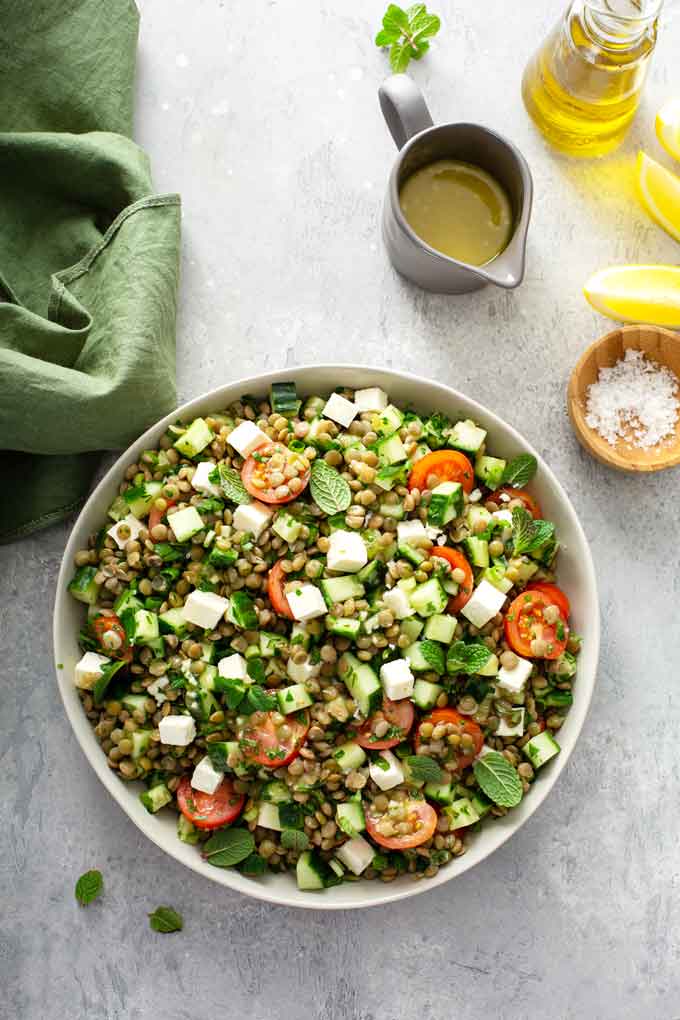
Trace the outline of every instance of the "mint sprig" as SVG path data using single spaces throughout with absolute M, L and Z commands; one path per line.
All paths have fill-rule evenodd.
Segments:
M 219 484 L 226 498 L 238 505 L 244 505 L 250 503 L 252 499 L 242 482 L 240 474 L 235 469 L 223 464 L 221 464 L 211 472 L 208 479 L 215 484 Z
M 521 801 L 523 794 L 522 783 L 516 770 L 500 752 L 490 751 L 474 763 L 473 771 L 478 784 L 487 797 L 497 805 L 510 808 L 516 806 Z
M 445 673 L 445 657 L 444 650 L 441 644 L 433 640 L 427 639 L 420 642 L 419 651 L 432 670 L 439 674 Z
M 514 556 L 522 553 L 536 551 L 546 544 L 554 535 L 554 523 L 543 520 L 535 520 L 529 512 L 523 507 L 515 507 L 512 512 L 513 532 L 512 536 Z
M 389 5 L 383 18 L 382 27 L 375 39 L 375 44 L 379 47 L 390 47 L 390 66 L 396 74 L 405 71 L 411 59 L 419 60 L 430 49 L 428 40 L 439 32 L 441 25 L 440 17 L 428 12 L 425 4 L 418 3 L 405 10 L 394 4 Z
M 352 493 L 348 483 L 337 470 L 322 460 L 313 462 L 310 479 L 310 489 L 312 497 L 320 509 L 325 513 L 331 515 L 347 510 L 352 500 Z
M 478 642 L 466 643 L 462 641 L 456 641 L 450 647 L 447 654 L 446 667 L 447 672 L 452 674 L 457 673 L 472 674 L 479 673 L 486 665 L 491 655 L 491 651 L 484 645 Z
M 522 488 L 529 483 L 536 473 L 538 465 L 535 457 L 530 454 L 521 454 L 509 462 L 504 470 L 502 478 L 502 484 L 511 486 L 515 488 Z

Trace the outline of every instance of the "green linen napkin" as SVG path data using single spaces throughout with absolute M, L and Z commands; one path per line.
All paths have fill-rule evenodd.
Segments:
M 175 323 L 179 252 L 180 201 L 178 195 L 154 195 L 147 155 L 130 140 L 138 12 L 130 0 L 5 0 L 0 27 L 0 314 L 0 469 L 4 481 L 0 498 L 0 542 L 8 542 L 69 515 L 85 498 L 102 451 L 123 447 L 175 405 Z

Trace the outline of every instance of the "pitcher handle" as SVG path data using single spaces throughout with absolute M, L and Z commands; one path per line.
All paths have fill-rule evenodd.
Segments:
M 397 148 L 401 149 L 411 137 L 427 128 L 433 126 L 433 121 L 421 90 L 407 74 L 395 74 L 386 79 L 379 89 L 379 101 L 383 115 Z

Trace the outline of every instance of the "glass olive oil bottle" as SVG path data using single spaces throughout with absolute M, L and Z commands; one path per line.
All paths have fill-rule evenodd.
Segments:
M 524 103 L 530 115 L 547 140 L 555 147 L 571 155 L 592 157 L 607 153 L 620 144 L 636 112 L 656 39 L 658 16 L 663 0 L 573 0 L 564 16 L 526 67 L 522 85 Z

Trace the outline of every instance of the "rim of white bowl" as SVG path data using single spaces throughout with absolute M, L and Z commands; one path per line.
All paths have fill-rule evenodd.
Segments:
M 84 755 L 102 783 L 135 825 L 160 849 L 200 875 L 220 885 L 262 901 L 300 909 L 331 910 L 356 909 L 379 906 L 424 893 L 458 877 L 485 860 L 517 832 L 542 805 L 569 760 L 585 721 L 594 690 L 600 647 L 600 617 L 595 570 L 586 536 L 567 494 L 548 464 L 517 430 L 481 403 L 448 385 L 406 372 L 351 363 L 323 363 L 316 365 L 293 366 L 235 380 L 207 391 L 179 406 L 149 428 L 121 454 L 92 491 L 75 520 L 66 545 L 58 577 L 53 620 L 53 642 L 58 685 L 68 720 Z M 209 405 L 218 410 L 248 391 L 267 391 L 272 382 L 294 379 L 304 385 L 304 376 L 327 374 L 331 382 L 328 388 L 355 383 L 358 376 L 367 385 L 379 385 L 391 379 L 439 390 L 447 403 L 458 401 L 470 408 L 474 416 L 507 433 L 522 451 L 535 455 L 542 476 L 548 478 L 581 544 L 579 572 L 585 580 L 592 630 L 580 656 L 576 696 L 568 714 L 569 736 L 556 757 L 532 787 L 530 796 L 522 802 L 521 818 L 515 812 L 497 819 L 479 835 L 490 834 L 493 845 L 474 853 L 474 843 L 462 857 L 451 860 L 433 878 L 414 882 L 405 875 L 386 885 L 376 881 L 352 883 L 347 889 L 365 888 L 366 895 L 359 899 L 342 897 L 342 884 L 315 895 L 298 889 L 290 872 L 274 877 L 291 885 L 279 888 L 261 880 L 247 878 L 233 869 L 216 869 L 202 859 L 196 848 L 180 842 L 173 828 L 171 841 L 154 824 L 155 816 L 132 808 L 139 807 L 137 795 L 109 768 L 79 701 L 67 695 L 74 690 L 65 670 L 57 665 L 69 656 L 68 639 L 77 647 L 76 634 L 63 635 L 61 623 L 68 597 L 67 586 L 73 566 L 73 557 L 91 510 L 112 483 L 120 477 L 134 450 L 140 451 L 157 442 L 168 425 Z M 96 529 L 87 527 L 85 535 Z

